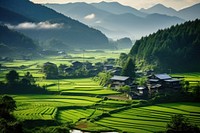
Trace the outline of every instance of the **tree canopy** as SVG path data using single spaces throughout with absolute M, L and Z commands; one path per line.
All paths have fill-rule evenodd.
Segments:
M 131 78 L 131 79 L 135 78 L 135 63 L 133 59 L 129 57 L 127 60 L 127 61 L 122 70 L 122 74 L 123 76 L 127 76 Z
M 190 123 L 186 117 L 185 118 L 182 114 L 178 114 L 173 116 L 172 117 L 170 121 L 167 125 L 167 133 L 178 133 L 182 132 L 195 133 L 199 133 L 200 131 L 200 130 L 197 126 Z
M 6 73 L 6 79 L 9 84 L 13 84 L 14 83 L 19 79 L 19 75 L 15 70 L 11 70 L 7 75 Z
M 173 72 L 185 72 L 200 71 L 199 66 L 200 68 L 200 62 L 196 59 L 200 58 L 200 20 L 198 19 L 196 20 L 191 22 L 191 21 L 186 22 L 183 24 L 177 25 L 167 29 L 162 30 L 158 30 L 157 32 L 150 35 L 146 37 L 142 37 L 141 39 L 136 41 L 130 52 L 130 55 L 134 57 L 136 60 L 137 65 L 140 64 L 141 69 L 146 69 L 144 68 L 148 66 L 152 66 L 155 70 L 164 72 L 169 71 L 169 69 Z

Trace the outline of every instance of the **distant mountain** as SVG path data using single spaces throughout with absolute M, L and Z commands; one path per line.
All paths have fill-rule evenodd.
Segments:
M 136 62 L 140 68 L 141 69 L 153 69 L 160 72 L 169 72 L 170 69 L 173 72 L 195 72 L 199 71 L 200 66 L 200 62 L 196 60 L 200 58 L 200 20 L 196 20 L 191 22 L 192 21 L 185 22 L 184 24 L 173 26 L 167 29 L 157 31 L 157 32 L 146 37 L 142 37 L 141 39 L 136 41 L 132 48 L 129 55 L 136 59 Z
M 60 4 L 45 4 L 45 6 L 46 6 L 53 9 L 54 10 L 65 15 L 65 16 L 69 16 L 74 19 L 78 20 L 83 23 L 91 25 L 95 23 L 98 23 L 98 20 L 100 20 L 105 17 L 109 15 L 111 15 L 112 14 L 108 12 L 97 8 L 92 5 L 82 2 L 78 2 L 76 3 Z
M 129 48 L 131 48 L 133 44 L 130 38 L 125 37 L 125 38 L 118 39 L 116 42 L 117 43 L 117 47 L 120 49 Z
M 105 2 L 100 2 L 102 3 L 95 3 L 91 4 L 83 3 L 79 3 L 57 4 L 50 4 L 44 5 L 66 15 L 67 16 L 77 19 L 81 22 L 82 22 L 92 27 L 94 27 L 100 30 L 104 33 L 109 37 L 112 38 L 117 39 L 125 37 L 129 37 L 133 39 L 150 34 L 150 33 L 155 32 L 159 29 L 165 28 L 178 23 L 184 22 L 185 21 L 177 17 L 168 16 L 166 15 L 152 14 L 141 17 L 140 16 L 142 15 L 135 15 L 136 13 L 133 13 L 134 9 L 130 7 L 121 5 L 119 3 L 113 2 L 109 3 Z M 140 13 L 138 10 L 137 13 Z
M 200 3 L 199 3 L 197 4 L 196 4 L 187 8 L 185 8 L 181 10 L 177 11 L 172 8 L 165 7 L 164 5 L 160 4 L 158 4 L 150 8 L 146 9 L 142 9 L 139 11 L 141 11 L 145 13 L 151 14 L 154 13 L 165 14 L 171 16 L 176 16 L 185 20 L 194 20 L 198 18 L 200 18 Z
M 133 7 L 121 5 L 120 3 L 116 2 L 105 2 L 103 1 L 99 3 L 94 3 L 90 4 L 92 5 L 99 9 L 109 12 L 113 14 L 121 14 L 130 13 L 140 17 L 145 17 L 146 15 L 145 13 L 141 12 L 134 8 Z
M 17 54 L 26 55 L 30 55 L 31 53 L 35 53 L 37 51 L 38 47 L 33 40 L 26 36 L 18 32 L 8 29 L 8 27 L 1 25 L 0 26 L 0 50 L 1 48 L 0 56 L 8 56 L 13 55 L 13 56 Z
M 141 10 L 140 8 L 140 11 L 148 14 L 154 14 L 154 13 L 167 15 L 172 16 L 177 16 L 178 14 L 176 10 L 172 8 L 168 7 L 165 7 L 165 6 L 161 4 L 158 4 L 150 8 L 146 9 L 142 8 Z
M 54 39 L 59 40 L 66 43 L 68 45 L 77 48 L 91 49 L 96 48 L 111 48 L 112 46 L 108 44 L 108 38 L 103 34 L 99 31 L 89 27 L 81 23 L 63 15 L 58 13 L 53 10 L 39 4 L 35 4 L 27 0 L 19 0 L 21 1 L 15 0 L 0 0 L 0 7 L 4 8 L 29 19 L 33 21 L 28 23 L 26 22 L 8 26 L 10 28 L 12 28 L 23 33 L 28 36 L 34 39 L 41 41 L 45 41 L 50 39 Z M 0 17 L 4 16 L 4 14 L 0 14 L 3 16 L 0 16 Z M 5 21 L 2 22 L 5 23 Z
M 178 13 L 180 17 L 186 20 L 194 20 L 198 18 L 199 20 L 200 18 L 200 3 L 196 4 L 190 7 L 180 10 Z

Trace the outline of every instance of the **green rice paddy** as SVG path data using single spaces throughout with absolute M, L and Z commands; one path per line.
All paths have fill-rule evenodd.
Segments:
M 166 129 L 166 125 L 169 120 L 170 120 L 172 115 L 177 114 L 182 114 L 188 118 L 190 122 L 200 126 L 200 103 L 170 103 L 166 104 L 158 104 L 158 105 L 142 107 L 129 109 L 118 113 L 112 114 L 111 117 L 106 117 L 96 122 L 96 124 L 103 126 L 109 127 L 113 129 L 129 132 L 148 132 L 163 131 Z

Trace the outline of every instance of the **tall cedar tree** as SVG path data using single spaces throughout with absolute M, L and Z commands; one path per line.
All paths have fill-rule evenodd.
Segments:
M 131 78 L 132 79 L 134 79 L 135 75 L 135 61 L 131 58 L 129 57 L 127 60 L 127 61 L 122 70 L 122 76 L 127 76 Z

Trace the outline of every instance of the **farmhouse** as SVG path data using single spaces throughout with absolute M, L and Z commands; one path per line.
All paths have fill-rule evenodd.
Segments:
M 160 92 L 169 90 L 172 91 L 176 91 L 180 89 L 181 87 L 180 81 L 182 80 L 178 79 L 175 79 L 170 76 L 167 74 L 154 74 L 148 77 L 147 86 L 150 92 L 150 93 L 155 92 Z
M 123 76 L 117 76 L 115 75 L 110 79 L 111 83 L 111 88 L 116 89 L 121 89 L 119 88 L 126 85 L 130 85 L 131 83 L 131 79 L 129 77 Z

